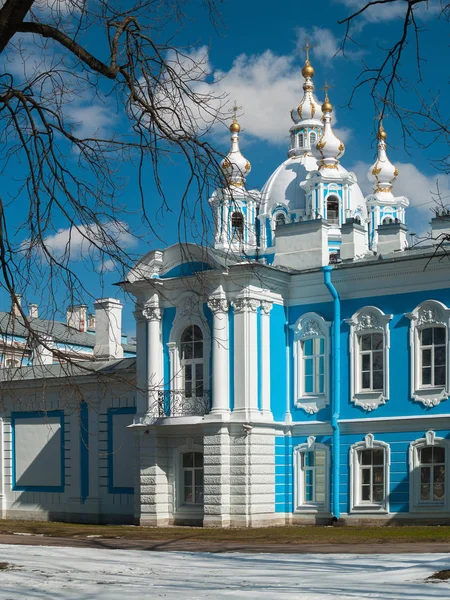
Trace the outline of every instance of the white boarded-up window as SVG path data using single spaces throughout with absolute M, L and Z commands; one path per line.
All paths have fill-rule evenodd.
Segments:
M 17 414 L 12 415 L 13 438 L 13 466 L 14 470 L 13 485 L 15 489 L 22 490 L 63 491 L 64 482 L 63 467 L 63 416 L 61 411 L 53 411 L 41 417 L 38 412 L 35 416 L 28 413 Z

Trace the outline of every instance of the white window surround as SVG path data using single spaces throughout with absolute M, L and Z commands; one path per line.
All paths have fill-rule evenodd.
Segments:
M 204 391 L 209 390 L 210 376 L 211 336 L 209 329 L 202 307 L 203 302 L 201 298 L 194 293 L 188 292 L 180 295 L 177 301 L 177 306 L 175 318 L 170 333 L 168 345 L 170 364 L 170 390 L 176 391 L 183 389 L 183 371 L 181 363 L 180 348 L 180 342 L 182 334 L 189 325 L 197 325 L 201 330 L 203 337 L 203 363 Z
M 350 449 L 350 513 L 378 513 L 385 514 L 389 512 L 389 492 L 390 470 L 390 445 L 384 442 L 375 440 L 373 434 L 369 433 L 365 437 L 363 441 L 355 443 Z M 383 497 L 384 499 L 382 503 L 373 503 L 363 502 L 360 497 L 361 483 L 360 455 L 361 451 L 371 449 L 382 449 L 384 452 L 384 492 Z
M 450 464 L 449 459 L 450 445 L 449 441 L 441 437 L 437 437 L 434 431 L 430 430 L 426 432 L 425 437 L 411 442 L 409 449 L 409 460 L 410 506 L 409 511 L 413 512 L 428 513 L 433 514 L 437 512 L 450 512 L 450 497 L 449 468 Z M 430 446 L 445 447 L 445 496 L 443 503 L 420 501 L 420 471 L 419 450 Z
M 314 414 L 328 405 L 330 401 L 330 329 L 331 323 L 327 321 L 320 315 L 316 313 L 310 312 L 301 316 L 291 328 L 294 332 L 293 354 L 294 356 L 294 400 L 297 407 L 302 409 L 309 414 Z M 324 338 L 324 356 L 325 360 L 324 381 L 324 394 L 307 394 L 304 389 L 304 375 L 303 371 L 304 359 L 303 347 L 302 342 L 307 339 Z
M 405 315 L 410 321 L 411 385 L 412 398 L 416 401 L 421 402 L 429 408 L 439 405 L 442 400 L 446 400 L 450 395 L 450 366 L 449 353 L 450 309 L 441 302 L 433 300 L 427 300 L 418 305 L 412 312 Z M 446 382 L 445 386 L 427 387 L 421 387 L 421 354 L 420 331 L 425 328 L 434 326 L 441 326 L 445 327 L 446 335 Z
M 272 212 L 271 222 L 271 226 L 272 232 L 275 232 L 277 225 L 277 217 L 281 214 L 283 214 L 285 218 L 285 224 L 288 224 L 290 222 L 289 217 L 289 213 L 287 209 L 288 208 L 281 204 L 278 204 Z
M 360 407 L 364 410 L 369 411 L 375 410 L 379 406 L 386 403 L 389 398 L 389 354 L 390 342 L 389 323 L 393 315 L 386 315 L 378 308 L 374 306 L 366 306 L 355 312 L 351 319 L 346 319 L 346 323 L 350 326 L 350 376 L 351 398 L 355 405 Z M 359 347 L 361 335 L 372 333 L 383 333 L 383 389 L 375 391 L 365 390 L 362 389 Z
M 309 436 L 307 442 L 299 445 L 294 448 L 294 513 L 330 513 L 330 496 L 329 492 L 330 470 L 330 450 L 329 446 L 320 443 L 316 443 L 316 438 L 313 436 Z M 305 485 L 304 478 L 301 466 L 302 464 L 302 454 L 309 452 L 314 452 L 317 450 L 323 450 L 325 453 L 325 462 L 324 466 L 325 476 L 325 499 L 324 503 L 309 503 L 304 500 L 305 494 Z
M 184 485 L 183 478 L 182 457 L 184 453 L 191 452 L 205 453 L 203 447 L 197 444 L 194 444 L 192 438 L 187 438 L 185 444 L 175 449 L 173 456 L 173 493 L 174 511 L 177 516 L 199 517 L 203 516 L 204 508 L 204 504 L 185 504 L 183 501 L 183 487 Z

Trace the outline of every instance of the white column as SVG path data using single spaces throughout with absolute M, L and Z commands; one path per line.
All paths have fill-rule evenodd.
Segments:
M 261 373 L 261 410 L 264 416 L 272 418 L 270 402 L 271 398 L 270 389 L 271 380 L 270 371 L 270 312 L 272 308 L 272 302 L 265 300 L 261 301 L 260 325 L 260 333 L 261 337 L 260 341 Z
M 234 299 L 233 304 L 235 317 L 234 318 L 234 404 L 233 417 L 239 420 L 243 419 L 249 420 L 259 415 L 258 404 L 258 383 L 257 379 L 258 369 L 257 334 L 257 310 L 261 301 L 255 298 L 244 297 Z
M 147 321 L 147 346 L 146 350 L 147 362 L 147 376 L 146 383 L 148 392 L 148 407 L 152 414 L 158 405 L 158 399 L 159 391 L 163 389 L 162 362 L 163 356 L 163 352 L 161 334 L 161 324 L 162 310 L 159 306 L 157 296 L 154 296 L 149 303 L 145 305 L 143 313 Z
M 212 402 L 213 400 L 211 415 L 229 415 L 229 338 L 228 315 L 228 303 L 226 299 L 221 297 L 215 297 L 208 300 L 208 305 L 213 314 L 212 364 Z
M 137 395 L 136 402 L 137 416 L 139 417 L 145 415 L 148 409 L 147 388 L 146 381 L 147 383 L 147 325 L 146 320 L 143 314 L 142 305 L 136 303 L 136 307 L 134 312 L 134 316 L 136 321 L 136 375 Z

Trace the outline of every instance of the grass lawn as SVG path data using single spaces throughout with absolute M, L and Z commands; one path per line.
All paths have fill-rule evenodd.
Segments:
M 57 537 L 80 538 L 91 536 L 100 536 L 104 538 L 121 538 L 133 540 L 187 540 L 209 542 L 223 542 L 266 544 L 330 544 L 401 543 L 445 542 L 450 542 L 450 526 L 392 526 L 359 528 L 351 527 L 294 526 L 247 529 L 217 529 L 182 527 L 152 528 L 147 527 L 100 525 L 88 525 L 54 522 L 0 521 L 0 534 L 26 533 Z

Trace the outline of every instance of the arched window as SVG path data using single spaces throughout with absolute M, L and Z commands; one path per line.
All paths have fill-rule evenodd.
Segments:
M 232 212 L 231 218 L 232 238 L 235 239 L 242 240 L 244 231 L 244 218 L 242 213 L 238 211 Z
M 181 456 L 181 492 L 180 505 L 202 505 L 204 496 L 204 480 L 203 453 L 194 451 L 186 451 Z
M 14 357 L 10 357 L 5 360 L 5 366 L 8 368 L 17 368 L 21 366 L 20 360 Z
M 424 512 L 449 511 L 449 480 L 447 476 L 449 455 L 448 441 L 436 436 L 435 432 L 430 430 L 426 433 L 424 438 L 416 440 L 410 444 L 409 454 L 410 468 L 410 511 Z
M 281 225 L 285 225 L 286 223 L 286 217 L 284 213 L 281 212 L 276 215 L 275 224 L 276 228 Z
M 385 216 L 382 221 L 382 224 L 390 224 L 394 223 L 394 222 L 393 218 L 389 216 Z
M 450 396 L 450 366 L 448 356 L 450 321 L 450 309 L 439 301 L 429 300 L 419 305 L 413 312 L 406 315 L 411 321 L 410 337 L 411 357 L 411 386 L 413 398 L 421 402 L 426 406 L 431 408 Z
M 332 195 L 327 198 L 326 205 L 326 219 L 329 223 L 339 225 L 339 199 L 336 195 Z
M 181 337 L 180 346 L 182 377 L 183 390 L 186 398 L 202 397 L 204 393 L 203 347 L 203 336 L 200 327 L 196 325 L 190 325 L 184 331 Z
M 359 224 L 361 224 L 361 219 L 360 215 L 356 215 L 354 218 L 354 221 Z
M 298 144 L 301 149 L 304 145 L 304 137 L 303 133 L 299 133 L 298 136 Z
M 311 132 L 310 135 L 310 145 L 312 148 L 315 143 L 316 145 L 317 137 L 317 136 L 315 132 Z
M 383 442 L 375 441 L 373 434 L 367 434 L 364 441 L 353 445 L 350 452 L 351 474 L 351 509 L 355 512 L 388 512 L 390 451 L 389 445 Z

